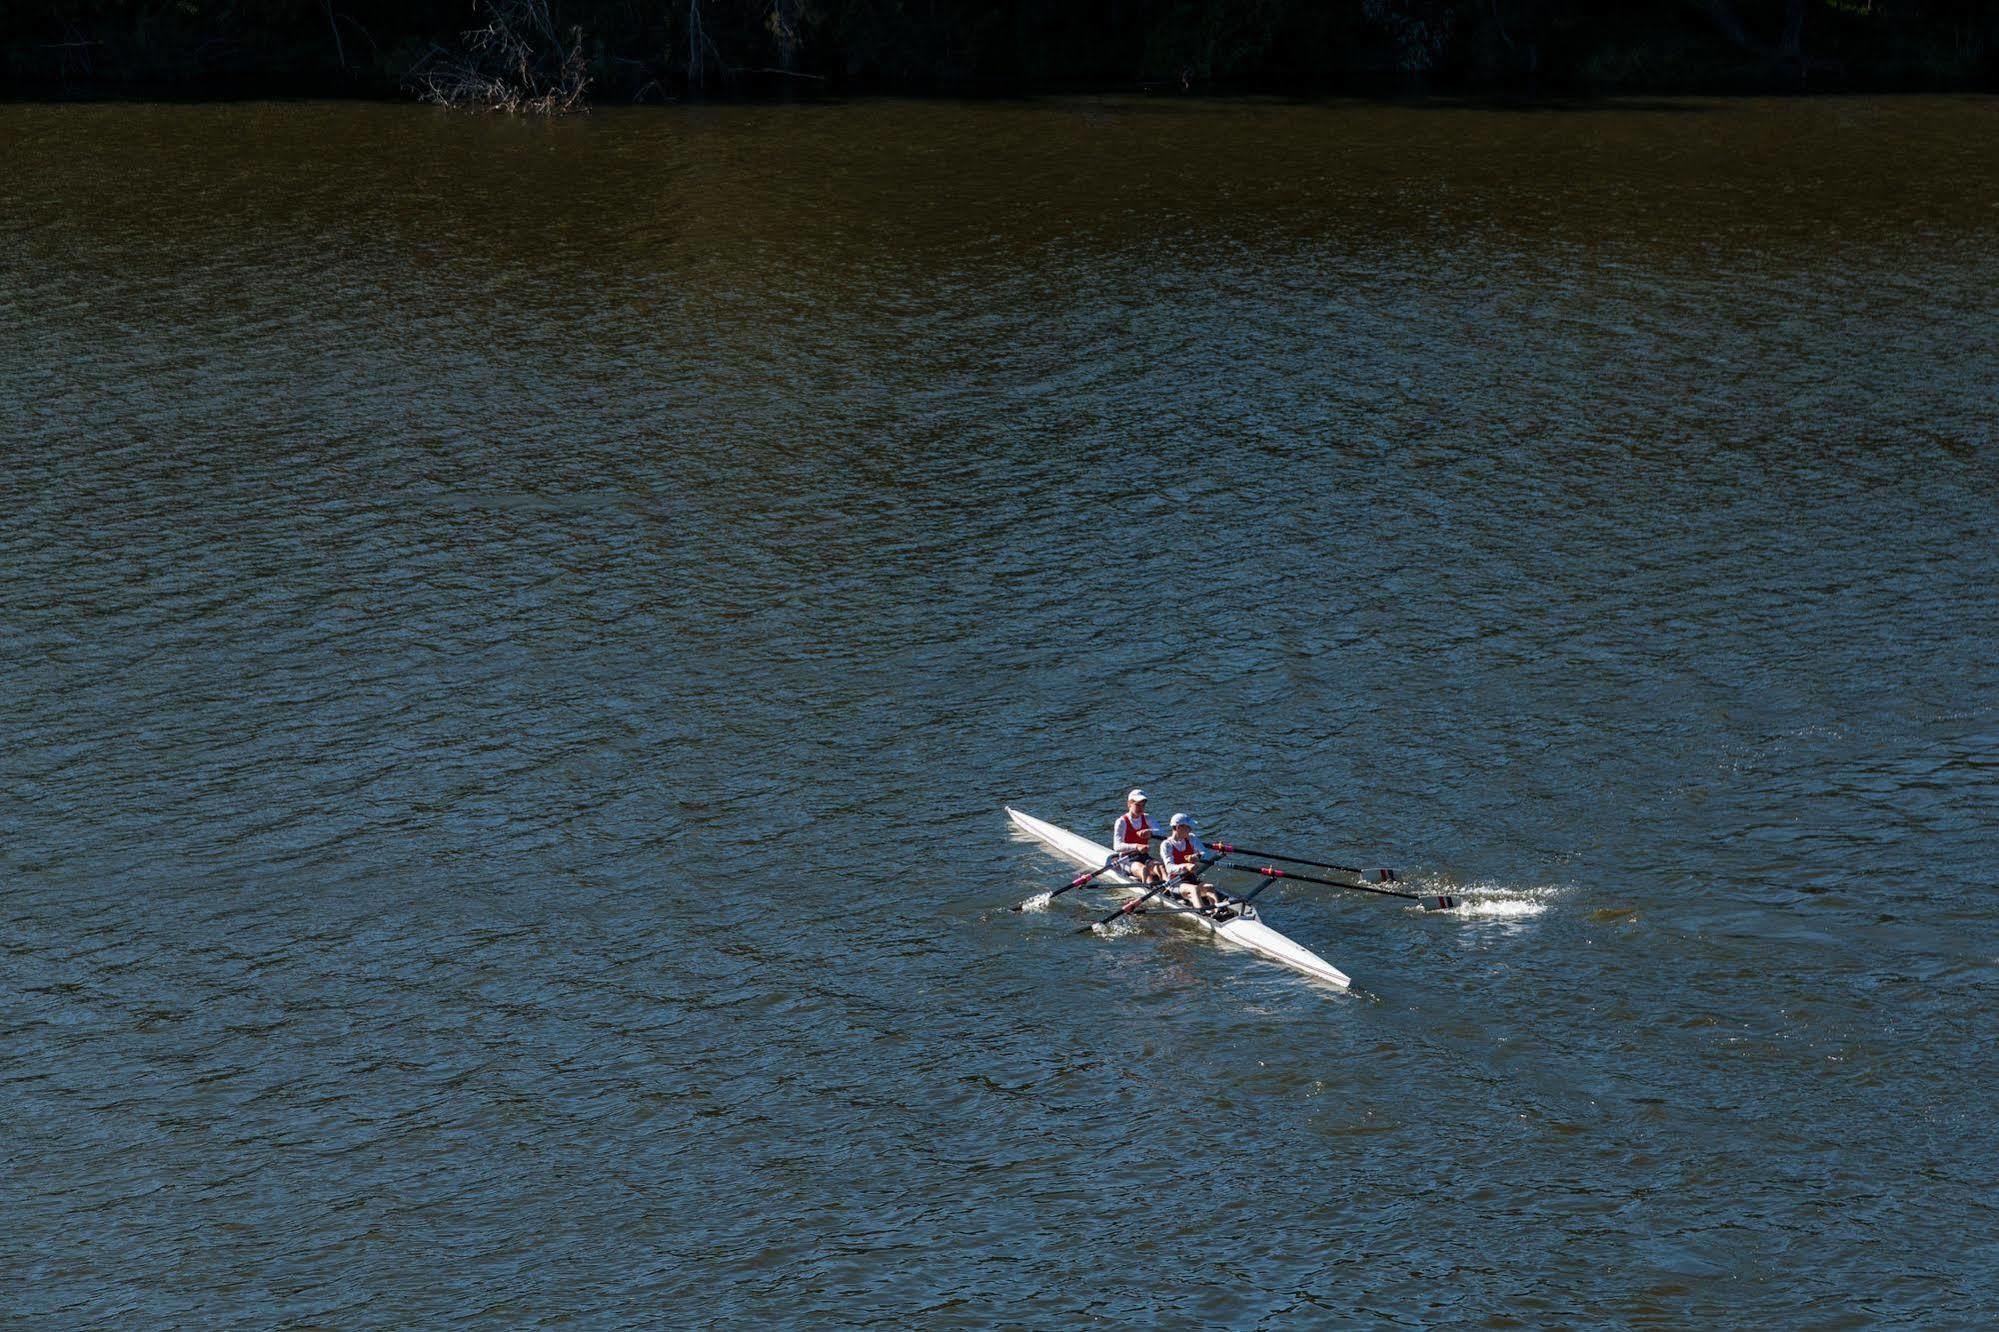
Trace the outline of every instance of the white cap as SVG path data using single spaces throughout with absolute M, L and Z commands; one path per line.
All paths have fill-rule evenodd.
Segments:
M 1139 788 L 1134 788 L 1127 793 L 1127 802 L 1133 802 L 1146 801 L 1148 798 L 1145 792 Z
M 1195 820 L 1189 815 L 1185 813 L 1174 813 L 1170 820 L 1170 826 L 1185 826 L 1191 830 L 1196 827 Z

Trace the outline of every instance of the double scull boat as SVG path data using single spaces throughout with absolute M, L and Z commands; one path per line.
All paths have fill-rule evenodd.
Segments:
M 1172 918 L 1201 926 L 1219 939 L 1343 990 L 1350 985 L 1349 977 L 1318 956 L 1262 922 L 1253 904 L 1225 921 L 1187 909 L 1172 911 Z M 1098 869 L 1112 856 L 1111 848 L 1008 807 L 1006 811 L 1015 825 L 1063 857 L 1086 869 Z M 1113 887 L 1132 897 L 1143 895 L 1146 889 L 1116 870 L 1103 873 L 1095 882 Z

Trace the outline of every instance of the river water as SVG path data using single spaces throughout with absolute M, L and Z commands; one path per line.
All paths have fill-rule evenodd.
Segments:
M 868 1325 L 1970 1326 L 1999 1302 L 1994 842 L 1999 820 L 1999 101 L 1925 98 L 1505 107 L 1121 99 L 648 109 L 547 124 L 350 104 L 0 107 L 0 1274 L 0 1304 L 33 1326 Z M 1341 994 L 1162 921 L 1081 936 L 1101 893 L 1013 912 L 1071 870 L 1008 829 L 1003 803 L 1102 836 L 1134 782 L 1223 838 L 1373 866 L 1467 901 L 1448 914 L 1310 886 L 1263 894 L 1267 919 L 1354 976 Z

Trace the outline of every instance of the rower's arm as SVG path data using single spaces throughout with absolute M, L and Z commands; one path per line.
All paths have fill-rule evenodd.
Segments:
M 1126 840 L 1128 835 L 1126 830 L 1131 826 L 1129 820 L 1122 815 L 1114 825 L 1113 835 L 1114 841 L 1114 850 L 1120 854 L 1135 854 L 1143 852 L 1144 847 L 1142 843 Z

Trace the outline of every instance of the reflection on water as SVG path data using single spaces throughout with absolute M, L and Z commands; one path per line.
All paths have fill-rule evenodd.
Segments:
M 0 453 L 10 502 L 0 523 L 0 827 L 9 1270 L 29 1273 L 23 1316 L 212 1323 L 874 1318 L 936 1324 L 1126 1322 L 1741 1320 L 1816 1307 L 1839 1319 L 1972 1322 L 1993 1270 L 1982 1133 L 1996 979 L 1988 849 L 1994 804 L 1999 213 L 1990 100 L 1671 103 L 1574 111 L 1140 100 L 680 109 L 531 124 L 362 105 L 0 107 Z M 1101 834 L 1134 780 L 1223 835 L 1382 862 L 1467 904 L 1447 914 L 1297 885 L 1258 898 L 1270 921 L 1356 977 L 1347 999 L 1158 923 L 1086 938 L 1090 893 L 1013 913 L 1068 869 L 1006 833 L 1003 800 Z

